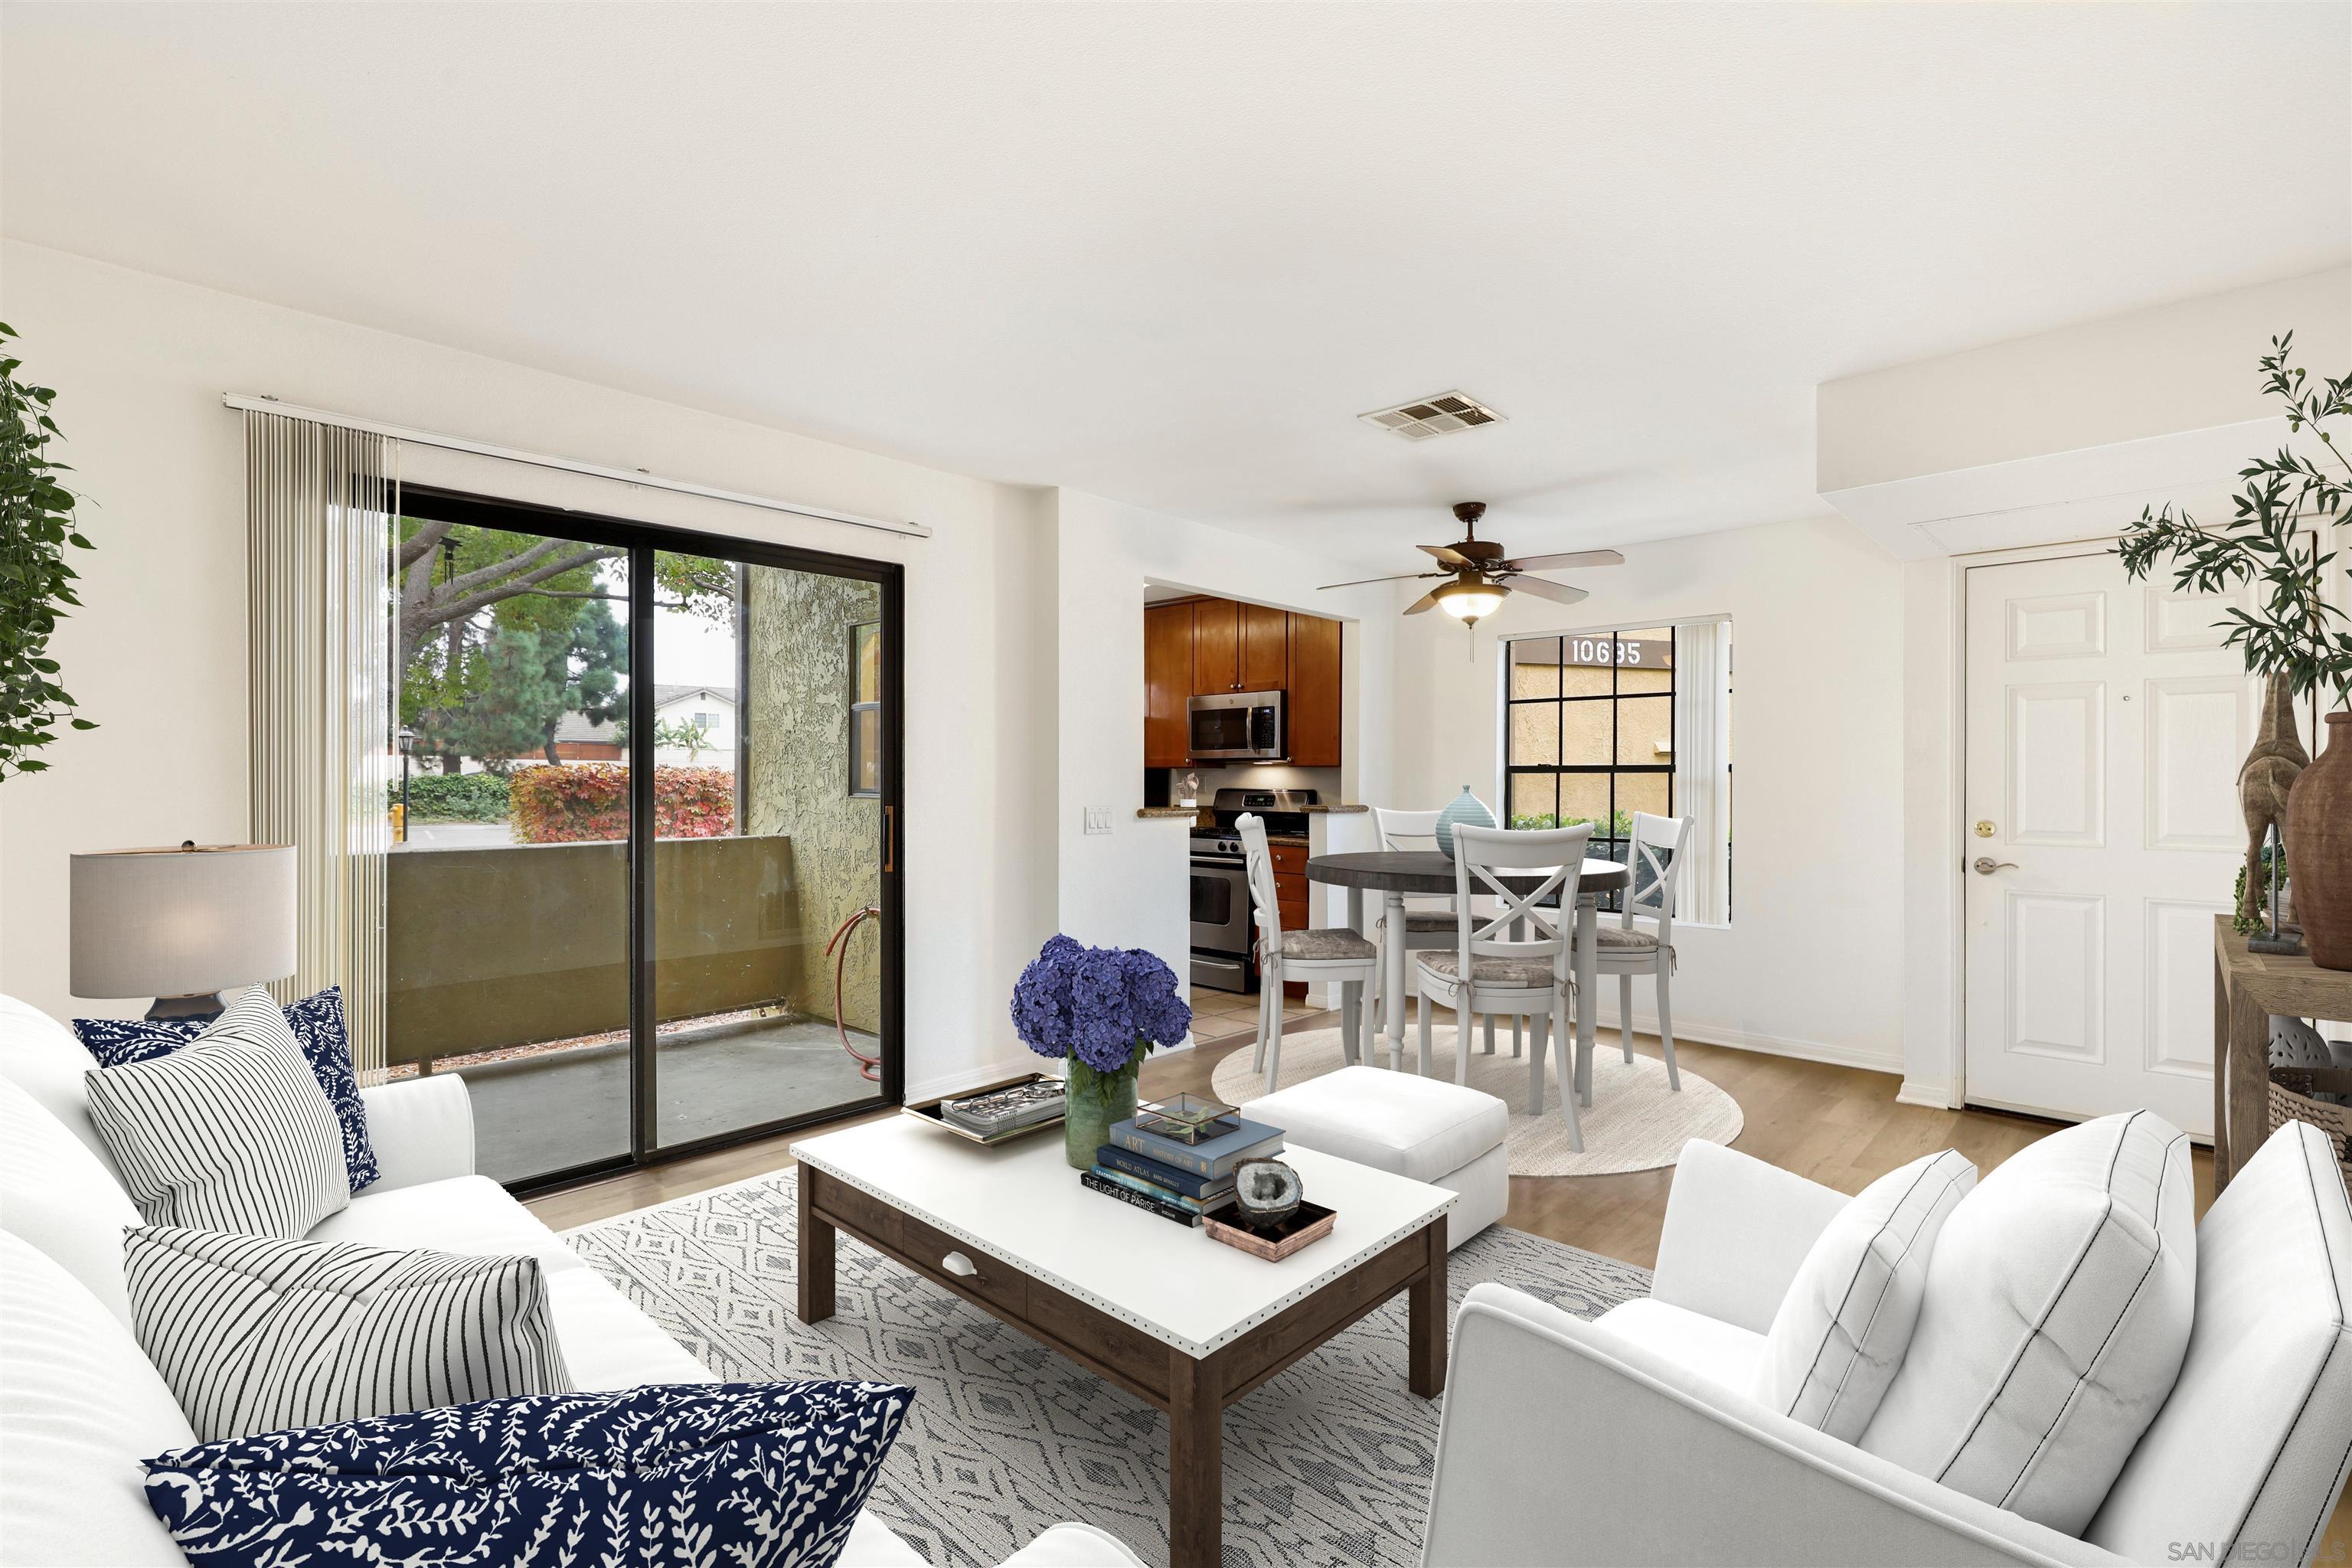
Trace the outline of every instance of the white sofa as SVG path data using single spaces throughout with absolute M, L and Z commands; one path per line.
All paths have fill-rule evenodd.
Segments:
M 132 1339 L 121 1277 L 120 1230 L 139 1218 L 88 1115 L 82 1080 L 91 1060 L 65 1026 L 21 1002 L 0 996 L 0 1563 L 56 1568 L 82 1564 L 179 1565 L 184 1560 L 143 1501 L 140 1460 L 194 1440 L 168 1390 Z M 310 1234 L 314 1239 L 477 1254 L 534 1255 L 541 1259 L 565 1363 L 581 1390 L 711 1380 L 709 1373 L 494 1182 L 475 1173 L 471 1108 L 462 1079 L 445 1075 L 362 1089 L 382 1176 Z M 1087 1525 L 1056 1525 L 1014 1556 L 1005 1568 L 1063 1568 L 1136 1562 L 1115 1540 Z M 919 1567 L 925 1560 L 868 1512 L 857 1519 L 841 1562 L 845 1568 Z
M 2310 1563 L 2352 1460 L 2352 1210 L 2326 1139 L 2313 1128 L 2287 1126 L 2246 1165 L 2198 1226 L 2195 1321 L 2180 1373 L 2081 1540 L 1945 1487 L 1771 1410 L 1745 1394 L 1776 1310 L 1814 1239 L 1849 1200 L 1843 1194 L 1713 1143 L 1686 1145 L 1674 1180 L 1651 1295 L 1586 1322 L 1504 1286 L 1475 1286 L 1457 1314 L 1423 1559 L 1426 1568 L 1541 1564 L 2098 1564 L 2225 1561 Z

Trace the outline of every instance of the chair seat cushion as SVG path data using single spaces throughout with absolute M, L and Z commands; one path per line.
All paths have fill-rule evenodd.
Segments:
M 1509 1128 L 1506 1102 L 1478 1089 L 1367 1066 L 1354 1066 L 1304 1081 L 1241 1107 L 1244 1118 L 1282 1130 L 1287 1142 L 1423 1182 L 1433 1182 L 1464 1168 L 1504 1143 Z
M 1505 989 L 1549 989 L 1556 979 L 1550 959 L 1528 959 L 1474 954 L 1472 981 L 1475 985 Z M 1450 983 L 1459 978 L 1460 956 L 1458 951 L 1440 949 L 1418 953 L 1417 961 L 1423 970 Z
M 1937 1235 L 1911 1347 L 1858 1446 L 1930 1479 L 2070 1535 L 2081 1535 L 2174 1384 L 2189 1339 L 2199 1271 L 2188 1137 L 2150 1111 L 2107 1116 L 2055 1132 L 2011 1156 L 1959 1202 Z
M 1749 1394 L 1769 1351 L 1765 1335 L 1646 1297 L 1621 1303 L 1593 1321 L 1595 1328 L 1640 1346 L 1681 1367 L 1744 1396 Z
M 1769 1345 L 1753 1393 L 1767 1406 L 1850 1444 L 1868 1425 L 1902 1362 L 1914 1331 L 1937 1237 L 1944 1223 L 1975 1183 L 1976 1167 L 1955 1151 L 1948 1150 L 1916 1160 L 1870 1184 L 1829 1223 L 1799 1267 L 1768 1331 Z
M 646 1387 L 618 1394 L 564 1394 L 506 1398 L 200 1446 L 150 1459 L 145 1497 L 194 1568 L 245 1568 L 256 1563 L 316 1563 L 352 1556 L 412 1564 L 572 1563 L 835 1563 L 911 1404 L 912 1389 L 880 1383 L 815 1382 Z
M 1377 950 L 1369 940 L 1349 930 L 1334 928 L 1315 930 L 1283 931 L 1282 936 L 1282 956 L 1301 960 L 1373 960 Z
M 1457 918 L 1452 910 L 1424 910 L 1408 909 L 1405 912 L 1405 929 L 1408 933 L 1452 932 L 1457 929 Z M 1376 932 L 1384 927 L 1387 917 L 1383 916 L 1371 924 Z
M 1654 932 L 1604 922 L 1596 927 L 1596 952 L 1602 954 L 1654 952 L 1660 946 L 1659 938 Z

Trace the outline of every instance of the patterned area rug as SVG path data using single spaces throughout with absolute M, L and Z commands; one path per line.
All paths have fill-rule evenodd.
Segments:
M 1165 1422 L 1160 1412 L 845 1236 L 840 1244 L 836 1317 L 811 1327 L 793 1315 L 796 1218 L 793 1173 L 785 1171 L 567 1232 L 567 1243 L 723 1380 L 868 1377 L 908 1384 L 919 1394 L 869 1505 L 938 1568 L 990 1568 L 1057 1521 L 1085 1520 L 1120 1536 L 1150 1563 L 1167 1563 Z M 1224 1418 L 1226 1568 L 1417 1564 L 1440 1410 L 1406 1388 L 1406 1306 L 1402 1295 L 1231 1408 Z M 1586 1318 L 1648 1290 L 1647 1271 L 1498 1226 L 1452 1253 L 1448 1280 L 1455 1300 L 1475 1282 L 1501 1280 Z
M 1509 1023 L 1500 1021 L 1494 1053 L 1486 1054 L 1477 1032 L 1466 1070 L 1468 1085 L 1502 1098 L 1510 1108 L 1507 1144 L 1509 1172 L 1516 1176 L 1607 1175 L 1674 1165 L 1688 1139 L 1731 1144 L 1744 1127 L 1743 1112 L 1728 1092 L 1683 1066 L 1679 1091 L 1669 1088 L 1664 1061 L 1639 1051 L 1628 1064 L 1613 1030 L 1601 1031 L 1592 1059 L 1592 1103 L 1579 1110 L 1585 1151 L 1571 1150 L 1559 1105 L 1555 1061 L 1547 1049 L 1542 1116 L 1527 1114 L 1531 1060 L 1510 1056 Z M 1282 1041 L 1279 1082 L 1284 1089 L 1344 1067 L 1341 1031 L 1329 1027 L 1286 1034 Z M 1241 1105 L 1265 1093 L 1263 1072 L 1251 1072 L 1251 1048 L 1240 1048 L 1221 1058 L 1213 1071 L 1213 1090 L 1222 1100 Z M 1454 1026 L 1433 1023 L 1429 1077 L 1454 1081 Z M 1402 1061 L 1409 1071 L 1418 1061 L 1418 1029 L 1408 1027 Z M 1385 1068 L 1384 1043 L 1368 1060 Z

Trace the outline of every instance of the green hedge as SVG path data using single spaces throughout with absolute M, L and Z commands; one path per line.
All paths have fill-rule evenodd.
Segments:
M 411 773 L 407 794 L 412 821 L 436 820 L 491 822 L 507 820 L 509 811 L 509 780 L 488 773 L 449 775 Z M 390 784 L 388 805 L 399 804 L 402 787 L 396 777 Z

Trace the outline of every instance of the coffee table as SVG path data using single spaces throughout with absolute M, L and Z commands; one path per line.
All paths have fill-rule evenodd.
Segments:
M 1171 1568 L 1215 1568 L 1222 1557 L 1222 1411 L 1400 1291 L 1409 1292 L 1409 1387 L 1425 1399 L 1442 1394 L 1446 1350 L 1446 1211 L 1457 1201 L 1453 1192 L 1301 1148 L 1286 1152 L 1311 1200 L 1338 1211 L 1333 1233 L 1278 1262 L 1267 1262 L 1080 1185 L 1056 1130 L 990 1149 L 895 1116 L 798 1142 L 799 1317 L 814 1324 L 835 1311 L 836 1232 L 842 1230 L 1169 1414 Z

